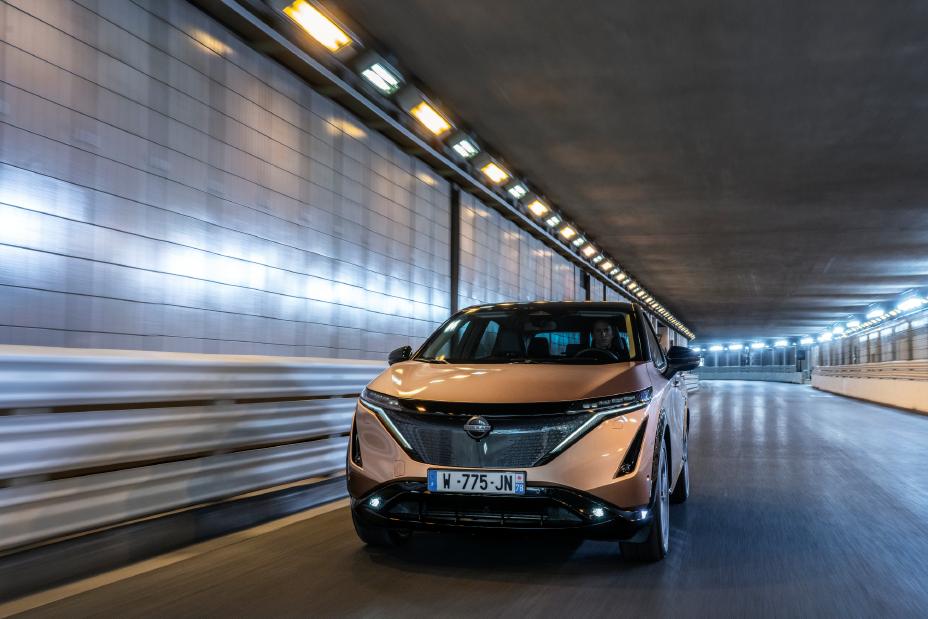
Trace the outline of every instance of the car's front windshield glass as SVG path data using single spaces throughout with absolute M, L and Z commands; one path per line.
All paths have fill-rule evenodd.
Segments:
M 580 307 L 554 308 L 522 307 L 502 308 L 498 307 L 472 310 L 454 317 L 431 336 L 415 359 L 420 361 L 438 363 L 544 363 L 589 364 L 613 363 L 641 360 L 641 353 L 634 314 L 622 309 L 587 309 Z

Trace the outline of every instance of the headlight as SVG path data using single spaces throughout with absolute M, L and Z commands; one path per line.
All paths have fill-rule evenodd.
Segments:
M 373 405 L 379 408 L 387 408 L 400 411 L 401 407 L 397 398 L 365 388 L 361 393 L 360 398 L 363 403 L 368 406 Z
M 407 451 L 411 451 L 412 447 L 396 426 L 386 411 L 401 411 L 403 410 L 397 398 L 373 391 L 365 388 L 360 395 L 360 400 L 361 404 L 370 410 L 373 411 L 397 442 L 404 447 Z
M 653 390 L 650 386 L 649 388 L 636 392 L 599 400 L 582 402 L 571 408 L 568 412 L 577 413 L 585 412 L 588 413 L 600 413 L 627 412 L 627 409 L 638 409 L 640 405 L 647 404 L 651 399 L 653 394 Z
M 651 387 L 637 392 L 597 400 L 582 402 L 571 408 L 568 412 L 578 414 L 590 414 L 588 419 L 550 451 L 545 460 L 549 460 L 572 444 L 606 419 L 612 417 L 631 412 L 644 408 L 651 399 L 653 391 Z

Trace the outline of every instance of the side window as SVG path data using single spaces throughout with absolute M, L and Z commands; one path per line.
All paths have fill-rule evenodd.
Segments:
M 488 357 L 491 355 L 499 332 L 500 326 L 497 322 L 492 320 L 487 322 L 486 326 L 477 345 L 475 352 L 473 356 L 477 359 Z
M 657 368 L 662 371 L 667 362 L 662 349 L 649 322 L 645 319 L 645 329 L 652 360 Z

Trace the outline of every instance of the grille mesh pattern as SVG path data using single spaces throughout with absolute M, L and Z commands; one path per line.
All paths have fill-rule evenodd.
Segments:
M 586 414 L 528 415 L 511 416 L 486 414 L 482 416 L 492 425 L 492 433 L 479 441 L 470 438 L 463 427 L 469 416 L 436 414 L 422 414 L 388 411 L 390 418 L 412 447 L 415 458 L 425 463 L 439 466 L 516 468 L 533 466 L 589 418 Z

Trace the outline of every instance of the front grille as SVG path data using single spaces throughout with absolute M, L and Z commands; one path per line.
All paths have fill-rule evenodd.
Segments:
M 466 416 L 435 413 L 416 413 L 387 410 L 387 414 L 399 432 L 411 446 L 412 456 L 419 461 L 437 466 L 518 468 L 535 466 L 556 446 L 589 419 L 588 414 L 559 414 L 525 415 L 486 414 L 482 416 L 493 426 L 490 434 L 478 441 L 470 437 L 465 431 Z

